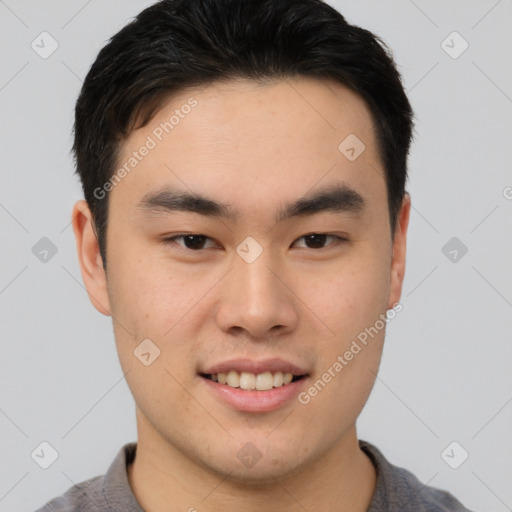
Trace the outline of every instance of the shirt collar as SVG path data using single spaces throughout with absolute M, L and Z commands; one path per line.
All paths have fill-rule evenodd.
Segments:
M 129 465 L 133 462 L 136 453 L 137 443 L 133 442 L 124 445 L 120 450 L 105 475 L 103 489 L 104 497 L 108 504 L 111 512 L 144 512 L 134 495 L 129 483 L 127 470 Z

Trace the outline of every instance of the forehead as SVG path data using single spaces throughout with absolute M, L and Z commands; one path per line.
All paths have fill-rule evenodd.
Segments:
M 365 195 L 386 195 L 384 173 L 377 150 L 373 120 L 370 110 L 362 98 L 346 87 L 332 81 L 303 78 L 294 78 L 263 84 L 248 80 L 235 80 L 214 83 L 204 87 L 185 89 L 174 95 L 146 126 L 134 131 L 123 144 L 117 167 L 127 169 L 121 185 L 114 188 L 110 194 L 131 196 L 134 200 L 166 184 L 176 186 L 189 192 L 216 198 L 246 205 L 250 199 L 257 203 L 250 206 L 256 211 L 258 201 L 266 206 L 274 200 L 278 203 L 301 196 L 318 185 L 345 182 Z

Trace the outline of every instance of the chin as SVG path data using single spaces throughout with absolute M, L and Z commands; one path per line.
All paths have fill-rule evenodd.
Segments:
M 292 468 L 276 460 L 275 464 L 269 463 L 258 465 L 258 464 L 251 468 L 225 468 L 222 472 L 229 481 L 244 487 L 252 487 L 272 485 L 284 480 L 290 477 L 292 472 Z
M 203 464 L 207 465 L 208 469 L 225 479 L 242 486 L 260 486 L 274 484 L 278 482 L 289 478 L 301 468 L 306 461 L 301 461 L 297 460 L 297 452 L 290 447 L 289 454 L 280 450 L 273 456 L 261 453 L 255 449 L 254 445 L 248 443 L 241 449 L 237 449 L 228 457 L 225 450 L 218 456 L 219 464 L 212 464 L 213 457 L 203 460 Z

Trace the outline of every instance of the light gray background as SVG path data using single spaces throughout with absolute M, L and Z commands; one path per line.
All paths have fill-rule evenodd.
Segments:
M 380 374 L 359 424 L 360 437 L 376 444 L 393 463 L 409 468 L 425 483 L 449 490 L 474 511 L 512 511 L 512 442 L 509 430 L 512 422 L 512 271 L 512 174 L 510 166 L 512 159 L 512 0 L 452 1 L 433 0 L 331 1 L 349 20 L 377 33 L 392 48 L 417 118 L 417 136 L 411 152 L 409 189 L 413 203 L 402 311 L 390 324 Z M 32 511 L 76 483 L 105 472 L 122 444 L 136 439 L 134 405 L 117 358 L 110 319 L 95 312 L 83 288 L 70 223 L 71 207 L 81 195 L 70 154 L 73 109 L 82 80 L 104 42 L 151 1 L 137 0 L 119 2 L 94 0 L 28 1 L 0 0 L 0 112 L 1 169 L 0 212 L 1 231 L 0 300 L 2 339 L 0 363 L 0 511 Z M 58 450 L 59 458 L 47 469 L 39 468 L 30 455 L 45 440 Z M 48 59 L 42 59 L 30 46 L 43 30 L 49 32 L 60 46 Z M 440 454 L 454 440 L 470 454 L 458 469 L 451 469 Z M 470 44 L 467 50 L 455 60 L 440 45 L 455 30 Z M 58 253 L 44 264 L 31 251 L 40 238 L 47 237 L 57 246 Z M 454 264 L 441 250 L 454 235 L 467 246 L 469 252 Z M 449 453 L 453 464 L 460 456 L 459 449 Z M 445 42 L 457 52 L 462 41 Z

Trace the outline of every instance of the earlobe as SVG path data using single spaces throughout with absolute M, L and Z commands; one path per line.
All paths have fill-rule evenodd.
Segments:
M 410 194 L 406 192 L 397 219 L 392 251 L 390 290 L 388 302 L 388 309 L 391 309 L 400 300 L 405 272 L 406 256 L 406 248 L 407 232 L 410 214 L 411 202 Z
M 107 287 L 106 276 L 97 238 L 94 227 L 94 220 L 88 204 L 85 200 L 80 200 L 75 203 L 72 213 L 72 224 L 74 232 L 78 257 L 83 281 L 91 302 L 96 309 L 101 313 L 107 316 L 111 316 Z

